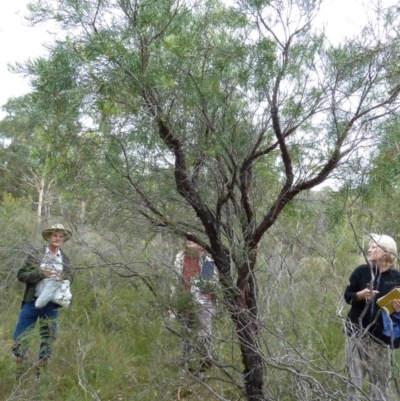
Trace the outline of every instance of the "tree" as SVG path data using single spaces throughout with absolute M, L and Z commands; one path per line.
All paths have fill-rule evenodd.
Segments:
M 8 144 L 3 147 L 2 155 L 3 159 L 2 168 L 4 179 L 3 192 L 9 192 L 18 196 L 25 195 L 32 195 L 36 201 L 39 226 L 42 219 L 50 217 L 50 206 L 56 194 L 55 177 L 48 166 L 53 158 L 59 160 L 59 156 L 52 151 L 51 139 L 53 134 L 53 127 L 48 124 L 51 120 L 34 96 L 29 94 L 18 98 L 10 99 L 3 108 L 7 112 L 7 116 L 0 123 L 0 132 Z M 63 117 L 63 124 L 57 124 L 57 129 L 74 129 L 78 127 L 66 124 L 65 114 Z M 8 184 L 9 179 L 13 184 Z
M 397 74 L 398 40 L 392 29 L 398 16 L 396 9 L 377 31 L 368 26 L 359 37 L 335 46 L 312 23 L 321 3 L 312 0 L 238 1 L 230 7 L 214 1 L 190 1 L 163 0 L 154 2 L 122 0 L 42 0 L 31 6 L 31 23 L 54 20 L 66 35 L 49 49 L 49 57 L 29 62 L 18 69 L 30 75 L 36 101 L 46 111 L 47 125 L 53 127 L 52 151 L 60 154 L 72 177 L 77 170 L 81 177 L 117 202 L 119 206 L 143 217 L 157 227 L 164 227 L 205 247 L 216 261 L 226 307 L 236 328 L 243 362 L 244 391 L 249 401 L 264 400 L 263 363 L 259 342 L 256 265 L 258 245 L 266 232 L 273 226 L 281 212 L 299 194 L 317 186 L 335 173 L 343 180 L 348 169 L 361 161 L 358 151 L 374 142 L 374 131 L 382 119 L 397 109 L 400 86 L 394 78 Z M 95 167 L 82 174 L 81 162 Z M 77 131 L 78 120 L 89 127 Z M 65 121 L 76 123 L 65 127 Z
M 7 112 L 7 116 L 4 120 L 0 121 L 0 133 L 3 139 L 3 145 L 1 149 L 1 183 L 0 185 L 2 194 L 8 193 L 15 197 L 29 196 L 32 192 L 29 187 L 24 182 L 24 178 L 29 172 L 29 166 L 26 162 L 29 158 L 30 151 L 29 146 L 33 134 L 34 128 L 31 124 L 32 120 L 28 115 L 25 105 L 25 97 L 18 99 L 10 99 L 4 107 L 3 105 L 3 110 Z M 15 110 L 17 108 L 24 111 L 17 116 Z

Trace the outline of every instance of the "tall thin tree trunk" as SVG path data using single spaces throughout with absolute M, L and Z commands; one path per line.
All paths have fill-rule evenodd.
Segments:
M 81 207 L 80 218 L 83 222 L 85 220 L 86 212 L 86 203 L 83 199 L 83 201 L 81 201 Z

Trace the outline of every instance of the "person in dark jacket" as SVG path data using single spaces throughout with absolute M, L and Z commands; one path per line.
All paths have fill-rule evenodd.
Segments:
M 368 251 L 368 257 L 369 263 L 358 266 L 351 274 L 344 296 L 347 303 L 351 305 L 346 324 L 346 356 L 349 381 L 347 388 L 348 401 L 358 401 L 357 389 L 362 389 L 364 379 L 369 375 L 369 393 L 371 400 L 382 401 L 387 400 L 387 393 L 391 377 L 390 362 L 390 347 L 391 341 L 383 335 L 382 312 L 376 302 L 381 297 L 385 295 L 400 284 L 400 272 L 393 267 L 397 254 L 397 247 L 395 241 L 390 236 L 372 234 Z M 396 312 L 400 312 L 400 299 L 394 299 L 392 303 Z
M 25 289 L 21 307 L 17 323 L 13 334 L 14 342 L 12 349 L 17 361 L 19 373 L 23 373 L 24 367 L 25 357 L 28 345 L 27 338 L 38 320 L 40 324 L 40 333 L 41 341 L 39 353 L 39 361 L 37 367 L 37 377 L 39 377 L 42 369 L 47 365 L 51 352 L 51 348 L 56 336 L 57 328 L 56 319 L 58 316 L 58 310 L 60 306 L 51 301 L 39 309 L 35 306 L 35 302 L 43 289 L 43 280 L 47 278 L 72 281 L 72 272 L 69 258 L 60 248 L 71 236 L 71 232 L 65 229 L 63 225 L 57 224 L 42 231 L 42 236 L 49 244 L 35 254 L 29 254 L 17 274 L 18 280 L 25 284 Z

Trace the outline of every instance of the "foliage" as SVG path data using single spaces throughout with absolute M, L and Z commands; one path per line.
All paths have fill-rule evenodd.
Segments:
M 38 386 L 32 380 L 33 371 L 20 383 L 15 382 L 10 346 L 13 327 L 18 311 L 22 288 L 12 285 L 7 297 L 7 308 L 2 308 L 1 316 L 4 323 L 0 338 L 3 343 L 0 368 L 3 380 L 0 397 L 11 400 L 40 399 L 44 397 L 67 400 L 92 398 L 106 400 L 118 399 L 147 400 L 153 399 L 170 400 L 185 396 L 198 400 L 213 399 L 209 391 L 179 366 L 179 338 L 173 333 L 180 330 L 178 322 L 173 320 L 163 320 L 169 290 L 165 284 L 172 282 L 170 269 L 176 240 L 167 236 L 153 238 L 146 242 L 135 241 L 130 247 L 119 248 L 131 235 L 120 228 L 119 233 L 104 226 L 101 231 L 75 235 L 76 242 L 67 243 L 65 251 L 72 256 L 78 268 L 72 288 L 74 296 L 71 310 L 61 310 L 59 335 L 49 369 Z M 344 357 L 344 340 L 342 330 L 343 304 L 342 293 L 352 266 L 356 265 L 357 253 L 350 259 L 347 246 L 351 246 L 351 235 L 342 227 L 333 235 L 319 224 L 326 203 L 322 200 L 316 203 L 303 203 L 306 209 L 312 209 L 313 213 L 299 214 L 297 222 L 292 216 L 285 216 L 262 244 L 257 272 L 260 277 L 260 351 L 268 373 L 265 377 L 268 397 L 277 400 L 321 400 L 322 389 L 334 400 L 343 399 L 345 390 Z M 239 400 L 242 396 L 235 387 L 242 387 L 240 371 L 241 359 L 234 327 L 224 310 L 223 301 L 216 291 L 216 312 L 213 323 L 213 354 L 216 364 L 202 381 L 221 397 L 231 400 Z M 125 279 L 114 273 L 127 273 L 132 265 L 121 266 L 131 260 L 138 261 L 141 254 L 144 263 L 134 271 L 140 271 L 157 289 L 157 299 L 136 275 Z M 35 363 L 38 337 L 34 337 L 29 356 L 31 364 Z M 102 253 L 97 255 L 89 251 L 99 249 L 102 243 Z M 81 242 L 85 236 L 86 246 Z M 11 279 L 15 280 L 15 269 Z

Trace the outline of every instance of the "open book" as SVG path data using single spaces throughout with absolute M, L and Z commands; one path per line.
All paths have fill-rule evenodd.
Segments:
M 391 301 L 395 299 L 400 299 L 400 287 L 396 287 L 391 291 L 389 293 L 382 297 L 377 300 L 377 305 L 382 308 L 386 308 L 388 310 L 389 314 L 393 313 L 395 311 Z

